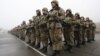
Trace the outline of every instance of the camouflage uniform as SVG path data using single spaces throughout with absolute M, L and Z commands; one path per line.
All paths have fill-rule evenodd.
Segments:
M 67 50 L 70 51 L 71 51 L 71 50 L 74 45 L 74 23 L 73 25 L 74 22 L 72 13 L 70 9 L 69 9 L 67 10 L 66 11 L 66 19 L 65 17 L 63 25 L 64 27 L 64 34 L 65 40 L 68 46 Z
M 34 25 L 35 21 L 34 23 L 35 16 L 33 16 L 33 20 L 31 26 L 31 31 L 32 29 L 31 36 L 31 45 L 33 45 L 34 47 L 36 40 L 35 29 Z
M 90 24 L 89 23 L 90 33 L 90 41 L 94 41 L 95 33 L 95 29 L 96 27 L 95 22 L 94 24 L 92 20 L 89 20 Z
M 17 38 L 18 36 L 18 27 L 20 26 L 18 26 L 14 28 L 12 34 L 16 36 Z
M 31 42 L 31 37 L 32 29 L 31 28 L 32 20 L 30 18 L 29 23 L 26 28 L 26 41 L 29 45 Z
M 23 23 L 21 25 L 21 39 L 24 40 L 25 40 L 25 36 L 26 28 L 26 22 L 24 20 Z
M 35 24 L 35 31 L 36 37 L 35 35 L 37 43 L 36 49 L 37 48 L 41 47 L 40 46 L 41 39 L 40 36 L 40 29 L 39 25 L 41 16 L 41 14 L 40 10 L 36 10 L 37 16 L 36 15 L 34 20 Z
M 91 23 L 89 18 L 87 16 L 86 21 L 87 28 L 86 31 L 87 42 L 91 43 L 89 42 L 91 42 L 91 35 L 92 37 L 91 33 L 92 33 L 91 29 L 92 31 L 91 27 Z
M 43 48 L 41 50 L 44 52 L 48 51 L 47 50 L 48 43 L 48 39 L 49 35 L 48 36 L 49 33 L 47 27 L 48 15 L 48 9 L 47 8 L 43 8 L 42 10 L 43 14 L 41 17 L 39 25 L 40 29 L 40 33 L 42 34 L 40 34 L 42 45 L 43 43 Z
M 17 34 L 20 39 L 21 37 L 21 26 L 18 26 L 17 29 Z
M 63 20 L 65 16 L 65 13 L 63 9 L 58 6 L 58 1 L 55 1 L 55 0 L 51 2 L 52 7 L 54 5 L 53 9 L 50 10 L 49 15 L 50 15 L 50 18 L 49 18 L 49 34 L 50 34 L 51 42 L 52 42 L 52 47 L 54 51 L 54 55 L 55 55 L 62 50 L 63 47 L 63 44 L 62 44 L 62 35 L 63 35 L 63 32 L 62 32 L 62 26 L 60 21 Z M 54 4 L 56 4 L 54 5 Z M 55 5 L 57 5 L 55 6 Z M 57 7 L 56 7 L 57 6 Z
M 81 20 L 82 24 L 82 44 L 85 45 L 86 43 L 86 26 L 84 17 L 81 17 L 82 22 Z
M 94 22 L 92 20 L 92 35 L 91 33 L 92 37 L 92 41 L 96 40 L 95 39 L 95 32 L 96 26 Z
M 81 21 L 81 19 L 79 14 L 77 13 L 75 13 L 75 18 L 76 22 L 75 25 L 76 23 L 74 33 L 76 44 L 77 47 L 81 47 L 80 46 L 82 42 L 82 31 L 81 24 L 82 26 Z

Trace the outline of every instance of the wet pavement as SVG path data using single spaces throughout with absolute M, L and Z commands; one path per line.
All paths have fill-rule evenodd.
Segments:
M 17 40 L 19 39 L 14 36 L 6 32 L 2 32 L 1 34 L 0 32 L 0 56 L 42 56 L 40 54 L 30 48 L 29 48 L 23 43 L 21 42 L 23 41 Z
M 21 42 L 23 41 L 21 41 L 16 37 L 6 32 L 2 32 L 4 33 L 0 33 L 0 56 L 43 56 L 39 54 L 41 53 L 39 53 L 35 51 L 30 48 L 29 48 L 23 43 Z M 100 56 L 100 34 L 96 34 L 96 41 L 95 41 L 91 43 L 87 43 L 85 46 L 81 46 L 81 48 L 78 48 L 74 47 L 72 51 L 74 53 L 70 53 L 66 51 L 62 51 L 61 54 L 61 56 Z M 51 47 L 48 48 L 49 53 L 50 53 L 53 51 L 49 48 Z
M 60 53 L 63 54 L 60 56 L 100 56 L 100 34 L 96 34 L 96 41 L 91 42 L 93 43 L 87 43 L 84 47 L 82 44 L 81 48 L 78 48 L 74 47 L 72 51 L 74 51 L 72 53 L 64 52 Z

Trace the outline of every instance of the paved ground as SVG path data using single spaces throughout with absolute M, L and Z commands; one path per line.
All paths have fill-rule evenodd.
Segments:
M 21 43 L 23 42 L 19 40 L 14 36 L 6 32 L 2 32 L 1 34 L 0 32 L 0 56 L 43 56 L 39 54 L 41 53 L 39 53 L 35 51 L 30 48 L 29 48 L 23 43 Z M 91 43 L 87 43 L 87 45 L 85 46 L 81 46 L 81 48 L 78 48 L 74 47 L 72 51 L 73 51 L 73 53 L 69 53 L 64 51 L 63 50 L 61 54 L 63 54 L 60 56 L 100 56 L 100 34 L 96 34 L 96 41 L 95 41 Z
M 42 56 L 40 54 L 33 50 L 29 48 L 23 43 L 14 36 L 5 32 L 1 33 L 0 34 L 0 56 Z
M 100 34 L 96 34 L 96 41 L 95 41 L 91 43 L 87 43 L 87 45 L 85 46 L 81 46 L 81 48 L 78 48 L 74 47 L 73 49 L 73 53 L 64 52 L 62 53 L 63 55 L 61 56 L 66 56 L 64 55 L 71 56 L 100 56 Z
M 100 34 L 96 34 L 96 41 L 91 42 L 93 43 L 87 43 L 84 47 L 82 44 L 81 48 L 74 47 L 72 51 L 74 53 L 70 53 L 66 51 L 67 52 L 63 51 L 62 52 L 60 56 L 100 56 Z

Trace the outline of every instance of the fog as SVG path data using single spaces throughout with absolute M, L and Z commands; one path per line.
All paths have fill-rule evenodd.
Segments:
M 0 0 L 0 28 L 9 29 L 7 30 L 11 29 L 16 26 L 20 24 L 22 24 L 20 23 L 24 20 L 28 22 L 28 20 L 32 18 L 32 16 L 36 14 L 35 11 L 37 9 L 42 9 L 43 7 L 47 7 L 50 11 L 51 7 L 51 1 L 53 0 Z M 99 9 L 100 11 L 100 0 L 58 0 L 59 2 L 60 7 L 61 7 L 65 10 L 69 8 L 73 11 L 73 14 L 75 14 L 75 12 L 79 12 L 81 16 L 88 17 L 89 17 L 95 22 L 100 22 L 99 17 L 100 19 L 99 13 L 100 13 Z

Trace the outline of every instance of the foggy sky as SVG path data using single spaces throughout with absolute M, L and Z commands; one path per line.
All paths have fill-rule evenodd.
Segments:
M 28 20 L 32 18 L 33 15 L 35 15 L 35 10 L 38 9 L 42 9 L 43 7 L 47 7 L 50 11 L 51 7 L 51 1 L 53 0 L 0 0 L 0 28 L 9 29 L 11 29 L 16 26 L 20 24 L 22 24 L 20 23 L 24 20 L 28 22 Z M 100 8 L 100 0 L 58 0 L 60 5 L 60 7 L 64 8 L 64 10 L 68 9 L 69 7 L 72 11 L 74 15 L 76 13 L 74 12 L 79 12 L 81 16 L 89 17 L 95 22 L 100 22 L 100 18 L 99 20 L 100 16 L 100 13 L 99 15 L 100 11 L 99 12 Z

